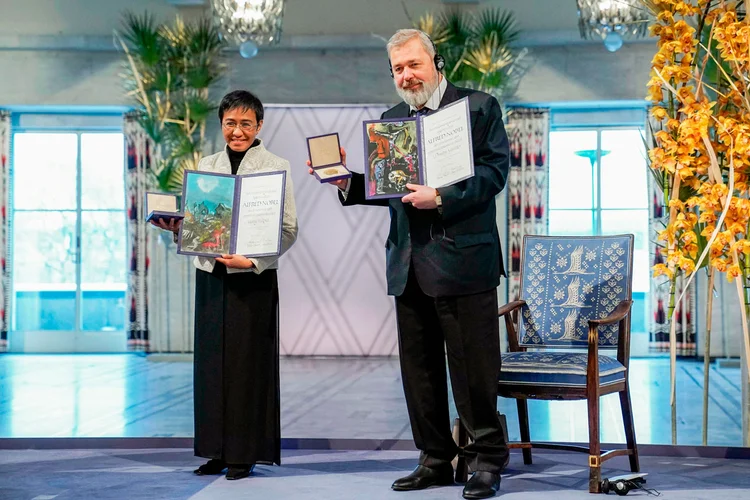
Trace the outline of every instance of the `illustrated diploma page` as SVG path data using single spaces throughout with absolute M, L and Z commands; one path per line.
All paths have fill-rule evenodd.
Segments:
M 277 255 L 280 250 L 284 201 L 286 172 L 281 171 L 267 174 L 244 176 L 240 178 L 239 197 L 237 208 L 238 213 L 236 231 L 236 254 L 248 256 L 262 256 Z
M 474 175 L 474 169 L 468 99 L 464 98 L 442 108 L 438 112 L 427 115 L 421 118 L 421 128 L 423 145 L 425 184 L 436 189 L 453 184 Z

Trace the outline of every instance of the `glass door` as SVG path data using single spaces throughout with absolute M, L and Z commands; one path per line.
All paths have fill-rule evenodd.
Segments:
M 117 352 L 126 350 L 125 324 L 126 264 L 126 230 L 124 180 L 124 145 L 122 132 L 19 132 L 14 134 L 12 193 L 12 275 L 13 311 L 10 349 L 17 352 Z
M 599 235 L 631 233 L 635 235 L 633 263 L 633 292 L 631 353 L 636 356 L 647 353 L 647 295 L 650 287 L 649 250 L 649 223 L 647 185 L 648 170 L 641 128 L 634 127 L 593 127 L 584 129 L 556 130 L 550 133 L 549 214 L 549 235 Z

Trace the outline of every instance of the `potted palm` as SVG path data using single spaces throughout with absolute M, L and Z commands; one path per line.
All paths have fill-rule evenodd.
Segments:
M 430 36 L 435 43 L 437 50 L 446 60 L 445 73 L 448 79 L 458 86 L 480 90 L 495 96 L 501 104 L 514 97 L 521 79 L 532 63 L 527 50 L 513 47 L 513 43 L 518 41 L 520 31 L 512 12 L 494 8 L 487 8 L 476 13 L 452 8 L 436 14 L 428 13 L 421 16 L 413 25 Z
M 205 148 L 207 119 L 218 108 L 218 102 L 212 99 L 211 87 L 221 79 L 226 70 L 222 54 L 224 43 L 216 26 L 205 18 L 189 24 L 178 18 L 171 24 L 159 24 L 148 13 L 137 15 L 128 12 L 123 15 L 121 29 L 114 34 L 115 42 L 124 57 L 121 75 L 127 98 L 135 108 L 131 116 L 138 124 L 127 123 L 128 141 L 140 145 L 137 156 L 146 164 L 128 181 L 132 204 L 137 205 L 147 189 L 180 194 L 185 170 L 196 169 Z M 149 230 L 134 209 L 130 223 L 133 260 L 131 272 L 131 330 L 145 331 L 142 348 L 159 352 L 192 352 L 192 310 L 191 291 L 194 286 L 194 274 L 189 260 L 177 256 L 169 232 Z
M 151 165 L 155 186 L 165 192 L 180 192 L 184 170 L 196 168 L 201 158 L 206 136 L 206 119 L 217 109 L 218 103 L 211 98 L 210 89 L 227 71 L 221 54 L 225 44 L 220 36 L 218 28 L 207 18 L 186 24 L 178 17 L 172 25 L 159 24 L 147 13 L 140 16 L 127 11 L 123 16 L 121 31 L 115 33 L 115 40 L 125 57 L 124 70 L 121 74 L 127 97 L 134 102 L 138 122 L 153 143 L 154 149 Z

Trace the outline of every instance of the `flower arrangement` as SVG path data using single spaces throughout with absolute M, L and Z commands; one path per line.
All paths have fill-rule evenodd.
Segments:
M 652 61 L 652 75 L 648 85 L 648 98 L 653 104 L 651 115 L 656 123 L 649 155 L 651 169 L 663 194 L 663 205 L 668 208 L 668 223 L 658 235 L 666 261 L 654 266 L 654 276 L 665 275 L 670 281 L 670 349 L 672 361 L 672 384 L 671 399 L 673 419 L 672 439 L 676 442 L 674 289 L 677 276 L 682 275 L 691 280 L 700 268 L 708 268 L 709 287 L 713 287 L 715 272 L 725 273 L 728 279 L 735 282 L 740 299 L 746 362 L 750 362 L 750 340 L 748 333 L 747 315 L 750 310 L 750 241 L 748 235 L 750 220 L 750 81 L 750 29 L 743 0 L 641 0 L 656 18 L 650 32 L 658 39 L 658 50 Z M 711 293 L 709 292 L 706 367 L 709 360 Z M 707 407 L 704 403 L 704 421 Z

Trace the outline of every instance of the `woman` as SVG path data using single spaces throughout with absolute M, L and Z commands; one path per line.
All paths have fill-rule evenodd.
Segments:
M 220 474 L 226 469 L 226 478 L 232 480 L 248 477 L 257 463 L 280 464 L 280 427 L 278 307 L 277 257 L 249 258 L 239 255 L 223 255 L 219 258 L 196 257 L 194 263 L 198 269 L 196 275 L 194 376 L 195 455 L 211 459 L 193 472 L 199 475 Z M 227 145 L 224 151 L 204 158 L 199 163 L 198 170 L 239 175 L 261 172 L 286 170 L 285 204 L 282 225 L 282 255 L 295 242 L 298 230 L 289 162 L 267 151 L 257 135 L 262 128 L 264 112 L 261 101 L 250 92 L 238 90 L 224 96 L 218 110 L 224 139 Z M 161 219 L 153 224 L 178 234 L 180 224 Z

